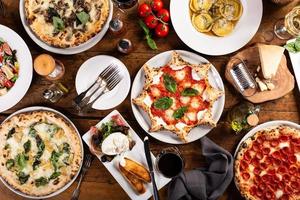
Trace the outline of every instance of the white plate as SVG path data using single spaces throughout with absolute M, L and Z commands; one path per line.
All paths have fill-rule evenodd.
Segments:
M 237 147 L 235 152 L 234 157 L 236 157 L 236 153 L 237 155 L 239 149 L 241 145 L 247 138 L 251 137 L 257 132 L 264 129 L 272 127 L 276 127 L 282 125 L 283 125 L 298 129 L 300 130 L 300 125 L 293 122 L 282 120 L 275 120 L 277 121 L 272 121 L 261 124 L 249 131 L 242 139 L 239 143 Z
M 2 123 L 9 119 L 15 115 L 26 112 L 35 111 L 39 111 L 43 110 L 52 112 L 56 113 L 62 117 L 73 126 L 74 130 L 75 129 L 79 139 L 81 148 L 82 156 L 82 158 L 84 158 L 84 150 L 83 145 L 80 134 L 76 127 L 70 119 L 69 119 L 63 114 L 62 113 L 51 108 L 38 106 L 32 106 L 34 107 L 29 107 L 19 110 L 12 114 L 3 121 Z M 70 182 L 63 187 L 57 191 L 48 195 L 44 196 L 31 196 L 23 193 L 18 190 L 17 190 L 12 187 L 4 180 L 0 177 L 0 179 L 7 188 L 8 188 L 15 193 L 25 198 L 36 199 L 43 199 L 53 197 L 63 192 L 71 186 L 72 184 L 76 179 L 80 172 L 82 165 L 83 159 L 82 162 L 80 163 L 80 167 L 78 171 Z
M 77 93 L 79 94 L 86 90 L 91 85 L 95 82 L 101 72 L 108 66 L 112 63 L 118 64 L 120 72 L 123 78 L 119 84 L 111 91 L 103 95 L 94 103 L 92 107 L 99 110 L 104 110 L 113 108 L 122 103 L 129 93 L 130 87 L 131 82 L 129 73 L 125 65 L 118 59 L 114 57 L 106 55 L 100 55 L 91 58 L 84 62 L 81 66 L 77 73 L 75 83 Z M 91 97 L 91 102 L 93 99 Z
M 172 23 L 175 30 L 177 34 L 183 42 L 191 48 L 198 52 L 209 55 L 221 55 L 228 54 L 235 51 L 239 49 L 245 45 L 250 41 L 257 31 L 259 27 L 261 21 L 263 10 L 262 0 L 241 0 L 243 7 L 243 13 L 240 19 L 236 25 L 233 32 L 230 35 L 223 37 L 210 36 L 199 32 L 194 28 L 191 22 L 189 8 L 189 0 L 171 0 L 170 7 L 170 11 Z
M 163 142 L 174 144 L 184 144 L 175 134 L 168 131 L 149 132 L 150 124 L 150 120 L 147 113 L 145 113 L 142 109 L 135 105 L 131 102 L 133 112 L 136 119 L 143 129 L 149 134 L 153 137 Z M 135 78 L 132 86 L 131 95 L 131 100 L 137 97 L 141 92 L 143 88 L 145 81 L 145 75 L 143 69 L 140 69 Z M 155 56 L 145 63 L 152 67 L 158 67 L 163 66 L 168 63 L 171 57 L 173 50 L 171 51 L 164 52 Z M 191 130 L 187 138 L 187 142 L 192 142 L 202 137 L 208 133 L 212 128 L 208 126 L 198 126 Z M 209 61 L 202 57 L 196 54 L 187 51 L 179 50 L 175 50 L 180 54 L 184 60 L 189 61 L 187 62 L 198 64 L 202 62 L 207 64 Z M 225 92 L 223 83 L 221 78 L 217 70 L 213 66 L 209 72 L 209 78 L 210 84 L 214 87 L 219 89 Z M 217 100 L 214 104 L 212 109 L 213 119 L 217 122 L 221 115 L 224 107 L 225 99 L 225 94 Z
M 300 66 L 299 68 L 300 62 L 300 53 L 295 53 L 289 52 L 289 54 L 292 66 L 294 71 L 294 75 L 295 75 L 298 86 L 299 91 L 300 93 Z M 287 41 L 287 43 L 289 43 L 295 41 L 295 39 Z
M 102 163 L 99 155 L 98 157 L 100 161 L 107 169 L 128 195 L 131 199 L 136 200 L 143 200 L 148 199 L 152 196 L 153 192 L 151 183 L 144 183 L 146 190 L 145 194 L 138 195 L 131 186 L 128 182 L 119 171 L 118 167 L 119 161 L 119 156 L 115 157 L 111 162 Z M 143 142 L 140 138 L 130 126 L 117 110 L 114 110 L 96 125 L 97 127 L 101 127 L 102 124 L 111 120 L 111 117 L 115 115 L 119 115 L 130 129 L 129 130 L 131 134 L 133 139 L 136 143 L 134 147 L 133 147 L 131 151 L 125 153 L 124 156 L 129 158 L 142 164 L 148 168 L 148 167 L 144 151 L 144 146 Z M 155 170 L 154 172 L 156 183 L 158 190 L 167 184 L 171 179 L 166 178 L 161 174 Z M 90 146 L 91 134 L 89 131 L 82 136 L 82 137 L 88 146 Z M 155 159 L 154 155 L 151 153 L 152 160 L 154 161 Z
M 16 82 L 14 86 L 9 90 L 7 94 L 0 96 L 0 112 L 2 112 L 9 109 L 15 105 L 23 98 L 30 86 L 32 79 L 33 70 L 32 63 L 32 57 L 28 47 L 22 38 L 14 31 L 6 26 L 0 25 L 0 37 L 4 39 L 9 45 L 13 50 L 17 50 L 17 59 L 19 63 L 20 68 L 19 73 L 19 77 Z
M 54 53 L 68 55 L 77 54 L 85 51 L 91 48 L 97 44 L 104 36 L 107 31 L 109 26 L 109 22 L 111 21 L 113 13 L 113 8 L 111 0 L 109 3 L 110 4 L 109 13 L 107 20 L 102 29 L 98 34 L 89 40 L 84 43 L 74 47 L 66 48 L 59 48 L 51 46 L 40 40 L 30 28 L 27 22 L 25 14 L 24 1 L 25 0 L 20 0 L 19 5 L 19 11 L 21 20 L 24 27 L 27 33 L 31 38 L 34 42 L 42 48 L 46 50 Z

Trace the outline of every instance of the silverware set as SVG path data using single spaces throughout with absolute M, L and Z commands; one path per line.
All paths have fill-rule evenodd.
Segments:
M 114 64 L 110 64 L 109 66 L 102 71 L 94 83 L 85 91 L 81 93 L 76 97 L 73 100 L 75 104 L 78 111 L 83 113 L 87 112 L 91 109 L 93 104 L 104 94 L 111 91 L 120 83 L 123 78 L 119 71 L 120 67 L 118 65 Z
M 77 200 L 79 196 L 80 192 L 80 186 L 84 176 L 85 176 L 86 173 L 91 164 L 92 160 L 92 156 L 91 154 L 87 154 L 85 157 L 84 162 L 81 173 L 79 181 L 77 186 L 72 195 L 71 200 Z
M 3 0 L 0 0 L 0 14 L 1 16 L 5 16 L 5 6 L 3 2 Z

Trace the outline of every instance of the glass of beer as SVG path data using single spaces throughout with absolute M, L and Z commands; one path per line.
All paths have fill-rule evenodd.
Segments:
M 274 32 L 277 37 L 283 40 L 286 40 L 300 36 L 300 6 L 296 6 L 283 18 L 276 22 L 274 26 Z

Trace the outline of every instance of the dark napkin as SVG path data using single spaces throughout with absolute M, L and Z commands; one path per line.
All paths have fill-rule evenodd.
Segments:
M 185 172 L 183 172 L 172 180 L 169 186 L 168 200 L 214 200 L 223 194 L 226 189 L 232 180 L 233 176 L 233 158 L 230 153 L 213 142 L 207 137 L 203 137 L 201 140 L 202 149 L 202 153 L 208 163 L 208 168 L 201 168 Z

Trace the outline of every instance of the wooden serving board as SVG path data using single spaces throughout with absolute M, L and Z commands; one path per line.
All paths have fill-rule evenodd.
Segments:
M 252 96 L 246 97 L 245 95 L 244 98 L 253 103 L 260 103 L 280 98 L 290 92 L 294 87 L 295 81 L 293 76 L 290 72 L 287 66 L 287 61 L 285 55 L 283 55 L 275 77 L 274 76 L 272 83 L 275 85 L 275 89 L 261 92 L 258 87 L 256 93 Z M 247 66 L 253 77 L 256 72 L 258 66 L 260 66 L 260 59 L 257 44 L 253 46 L 241 51 L 232 57 L 226 65 L 225 76 L 228 82 L 235 87 L 234 82 L 231 76 L 230 71 L 233 67 L 237 63 L 238 59 L 243 60 Z

